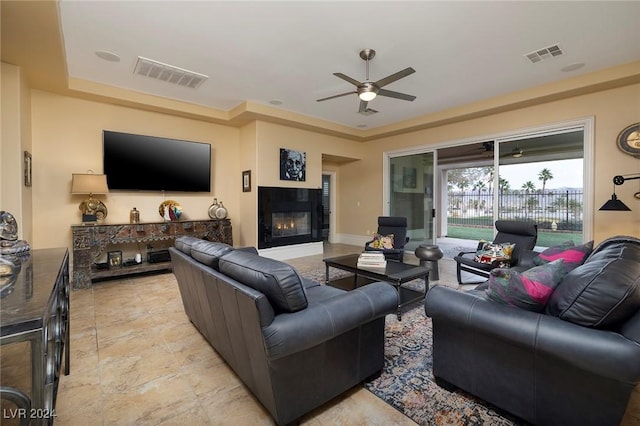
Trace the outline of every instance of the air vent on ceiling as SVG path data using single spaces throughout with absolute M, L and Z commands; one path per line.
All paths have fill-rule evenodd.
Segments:
M 364 111 L 359 113 L 366 116 L 372 115 L 378 113 L 378 111 L 370 108 L 368 108 Z
M 563 53 L 558 44 L 541 49 L 532 52 L 525 55 L 524 56 L 529 59 L 532 63 L 536 63 L 546 59 L 562 55 Z
M 204 81 L 208 79 L 208 76 L 184 69 L 166 64 L 139 56 L 134 69 L 134 74 L 140 75 L 178 85 L 195 89 L 199 87 Z

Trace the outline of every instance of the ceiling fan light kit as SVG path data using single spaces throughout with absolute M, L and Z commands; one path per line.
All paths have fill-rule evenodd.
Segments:
M 512 157 L 517 158 L 523 157 L 522 156 L 523 154 L 523 150 L 520 148 L 517 147 L 512 150 Z
M 365 83 L 361 86 L 363 87 L 358 87 L 357 91 L 359 98 L 363 101 L 367 102 L 371 101 L 376 98 L 378 90 L 370 83 Z
M 368 110 L 367 103 L 375 99 L 378 95 L 398 99 L 409 101 L 416 100 L 415 96 L 393 91 L 383 89 L 381 88 L 415 72 L 414 68 L 408 67 L 396 73 L 374 82 L 369 81 L 369 61 L 375 57 L 375 50 L 371 49 L 365 49 L 360 52 L 360 56 L 366 63 L 366 78 L 364 82 L 361 82 L 341 73 L 334 73 L 334 75 L 356 86 L 356 90 L 319 99 L 316 101 L 320 102 L 348 95 L 353 93 L 357 94 L 361 102 L 359 108 L 358 112 L 362 114 Z

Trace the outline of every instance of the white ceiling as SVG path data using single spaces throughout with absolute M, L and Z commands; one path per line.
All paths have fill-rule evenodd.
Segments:
M 60 10 L 68 72 L 73 77 L 229 111 L 246 100 L 267 105 L 274 100 L 282 101 L 280 108 L 343 125 L 370 129 L 504 94 L 634 61 L 640 60 L 640 1 L 503 2 L 369 1 L 196 1 L 63 1 Z M 411 102 L 378 96 L 368 106 L 380 112 L 366 117 L 358 113 L 359 100 L 355 94 L 319 103 L 317 99 L 353 90 L 354 86 L 331 74 L 338 71 L 360 81 L 365 81 L 365 63 L 358 55 L 363 48 L 375 49 L 377 54 L 370 64 L 370 80 L 375 81 L 410 66 L 416 69 L 415 73 L 389 85 L 385 89 L 416 95 L 417 99 Z M 132 74 L 138 55 L 206 75 L 210 78 L 196 90 Z M 523 55 L 556 44 L 565 54 L 533 64 Z M 118 62 L 105 61 L 94 53 L 101 50 L 112 52 L 122 59 Z M 571 72 L 562 72 L 563 67 L 584 62 L 584 67 Z

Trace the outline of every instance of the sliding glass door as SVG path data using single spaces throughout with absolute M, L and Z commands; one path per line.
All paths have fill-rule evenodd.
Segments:
M 499 164 L 498 190 L 494 194 L 497 198 L 496 219 L 520 220 L 535 222 L 538 226 L 538 246 L 549 246 L 571 239 L 578 245 L 583 241 L 584 221 L 584 130 L 580 128 L 563 130 L 518 138 L 498 140 Z
M 408 235 L 411 239 L 406 249 L 412 250 L 422 243 L 434 244 L 434 152 L 428 152 L 415 154 L 389 157 L 388 182 L 388 211 L 390 216 L 402 216 L 407 217 L 408 225 Z

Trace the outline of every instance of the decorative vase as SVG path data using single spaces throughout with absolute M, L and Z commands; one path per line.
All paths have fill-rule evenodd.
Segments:
M 217 199 L 218 198 L 214 198 L 213 204 L 209 207 L 208 212 L 209 217 L 212 219 L 216 219 L 216 210 L 217 210 L 219 205 Z

